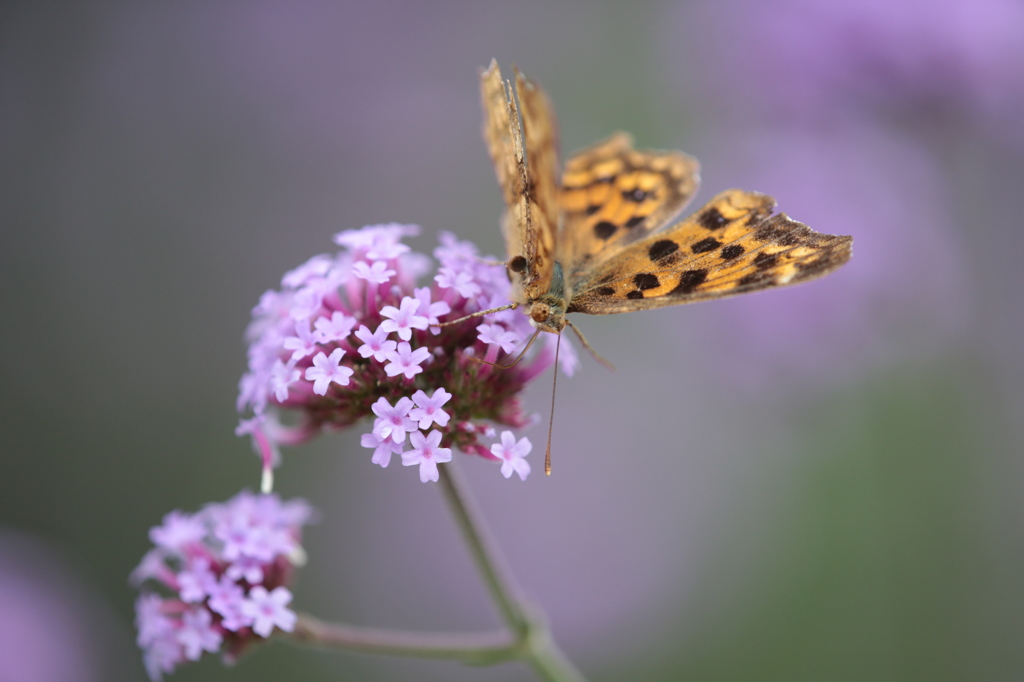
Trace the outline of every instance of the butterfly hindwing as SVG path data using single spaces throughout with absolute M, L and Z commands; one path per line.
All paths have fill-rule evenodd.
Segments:
M 563 225 L 559 235 L 558 256 L 569 278 L 592 268 L 618 250 L 664 225 L 687 204 L 699 185 L 699 163 L 691 156 L 678 152 L 633 149 L 631 136 L 620 132 L 601 142 L 576 154 L 567 161 L 562 180 L 560 203 L 563 211 Z
M 653 308 L 733 295 L 810 280 L 834 270 L 849 259 L 852 238 L 818 233 L 783 214 L 771 215 L 775 202 L 772 197 L 754 192 L 729 190 L 720 194 L 691 216 L 665 230 L 656 232 L 626 247 L 587 273 L 587 277 L 576 282 L 568 312 L 608 314 Z

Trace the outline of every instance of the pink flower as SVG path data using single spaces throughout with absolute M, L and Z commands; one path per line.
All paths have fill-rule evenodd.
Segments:
M 279 403 L 288 400 L 289 386 L 300 378 L 300 372 L 291 365 L 287 365 L 278 358 L 273 366 L 271 373 L 270 382 L 274 395 Z
M 286 607 L 292 601 L 292 594 L 287 588 L 280 586 L 269 592 L 262 586 L 256 586 L 249 591 L 249 598 L 243 601 L 241 609 L 243 614 L 251 618 L 253 631 L 263 637 L 269 637 L 275 626 L 286 632 L 292 632 L 296 621 L 296 614 Z
M 314 338 L 318 344 L 323 344 L 342 340 L 348 337 L 356 323 L 355 318 L 349 316 L 339 311 L 334 311 L 330 318 L 322 317 L 316 320 L 315 325 Z
M 313 360 L 313 367 L 306 368 L 305 379 L 314 381 L 313 390 L 317 395 L 325 396 L 329 386 L 332 382 L 344 386 L 348 384 L 353 372 L 351 368 L 340 366 L 340 361 L 345 352 L 340 348 L 336 348 L 329 357 L 322 352 L 318 353 Z
M 283 276 L 281 281 L 283 286 L 290 288 L 297 289 L 316 279 L 320 278 L 328 272 L 334 264 L 334 259 L 326 254 L 320 254 L 313 257 L 302 265 L 288 272 Z
M 210 610 L 221 616 L 221 625 L 228 631 L 235 632 L 242 628 L 247 626 L 250 622 L 249 618 L 244 615 L 241 610 L 245 592 L 242 586 L 234 579 L 223 575 L 211 592 L 207 604 Z
M 532 451 L 532 443 L 525 437 L 517 442 L 514 435 L 509 431 L 503 431 L 501 435 L 501 443 L 491 445 L 491 453 L 502 460 L 501 474 L 508 479 L 513 472 L 517 473 L 521 480 L 525 480 L 531 470 L 530 464 L 523 459 Z
M 419 430 L 410 434 L 410 439 L 413 449 L 402 454 L 402 460 L 403 466 L 420 465 L 419 471 L 421 482 L 438 481 L 439 475 L 437 464 L 450 461 L 452 457 L 450 448 L 440 448 L 441 434 L 438 430 L 433 430 L 425 437 Z
M 471 242 L 459 241 L 455 235 L 446 231 L 440 233 L 439 238 L 441 246 L 435 248 L 433 254 L 442 266 L 456 268 L 477 262 L 479 258 L 477 248 Z
M 432 302 L 431 299 L 432 294 L 429 287 L 416 288 L 414 292 L 419 303 L 418 313 L 426 317 L 434 333 L 439 333 L 439 329 L 433 327 L 439 323 L 439 316 L 448 314 L 451 309 L 448 303 L 444 301 Z
M 164 517 L 162 525 L 151 529 L 149 535 L 152 542 L 156 545 L 172 552 L 181 553 L 187 546 L 201 541 L 206 532 L 202 522 L 194 517 L 176 510 L 169 513 Z
M 398 272 L 387 267 L 387 263 L 383 261 L 376 261 L 371 264 L 359 260 L 353 267 L 353 272 L 355 276 L 368 282 L 375 284 L 385 284 Z
M 413 350 L 408 342 L 399 342 L 396 350 L 388 352 L 386 356 L 389 362 L 385 367 L 385 371 L 388 376 L 404 375 L 408 380 L 424 370 L 419 365 L 430 357 L 430 351 L 424 347 Z
M 415 422 L 408 417 L 410 411 L 414 403 L 411 399 L 403 397 L 396 402 L 395 406 L 391 406 L 386 399 L 382 397 L 371 407 L 373 412 L 378 418 L 375 423 L 373 433 L 382 439 L 390 436 L 395 443 L 401 443 L 405 440 L 406 432 L 416 428 Z
M 216 583 L 217 579 L 210 566 L 210 560 L 202 556 L 194 556 L 187 563 L 187 567 L 178 574 L 178 591 L 183 601 L 189 603 L 198 603 L 203 601 Z
M 440 408 L 452 398 L 452 394 L 447 392 L 444 388 L 439 388 L 434 391 L 433 395 L 428 397 L 424 391 L 420 390 L 413 394 L 412 398 L 417 407 L 410 410 L 409 415 L 411 419 L 418 422 L 418 427 L 423 430 L 429 428 L 432 422 L 444 428 L 448 423 L 451 416 Z
M 175 622 L 163 613 L 164 600 L 155 594 L 142 594 L 135 603 L 136 613 L 137 643 L 141 646 L 147 646 L 174 631 Z
M 435 279 L 441 289 L 454 289 L 464 298 L 471 298 L 477 295 L 481 292 L 480 286 L 473 280 L 472 274 L 464 270 L 458 271 L 450 267 L 442 267 Z
M 407 236 L 415 236 L 419 234 L 419 225 L 390 223 L 388 224 L 371 225 L 357 230 L 348 230 L 338 233 L 334 237 L 335 243 L 345 247 L 359 255 L 374 260 L 393 258 L 408 251 L 408 247 L 400 243 L 401 238 Z
M 420 305 L 416 298 L 406 297 L 401 300 L 400 309 L 393 306 L 386 306 L 381 309 L 381 315 L 391 319 L 384 320 L 379 327 L 387 333 L 397 332 L 400 339 L 407 341 L 411 340 L 412 329 L 426 330 L 428 326 L 428 318 L 416 313 Z
M 296 361 L 308 356 L 314 352 L 317 345 L 317 341 L 310 329 L 310 324 L 307 318 L 295 322 L 295 336 L 290 336 L 285 338 L 282 344 L 285 349 L 294 351 L 291 357 L 291 361 Z
M 194 661 L 199 659 L 203 650 L 213 653 L 217 652 L 223 640 L 221 632 L 213 626 L 211 612 L 204 608 L 196 607 L 183 612 L 181 628 L 176 632 L 176 637 L 183 650 L 185 658 Z
M 404 444 L 394 442 L 391 433 L 385 437 L 380 437 L 375 432 L 361 435 L 361 445 L 366 448 L 374 448 L 374 453 L 371 459 L 372 463 L 377 464 L 383 468 L 385 468 L 389 465 L 392 454 L 404 452 Z
M 477 326 L 478 334 L 478 338 L 484 343 L 490 345 L 497 345 L 506 353 L 512 352 L 520 342 L 521 338 L 516 332 L 506 330 L 501 325 L 484 323 Z
M 387 339 L 388 332 L 384 329 L 383 324 L 378 327 L 376 331 L 371 333 L 367 327 L 363 325 L 355 332 L 355 336 L 364 343 L 357 349 L 362 358 L 368 358 L 372 357 L 378 362 L 384 362 L 389 352 L 394 350 L 397 346 L 397 341 Z

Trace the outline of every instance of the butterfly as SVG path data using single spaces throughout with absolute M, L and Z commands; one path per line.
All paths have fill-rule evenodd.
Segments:
M 852 237 L 821 234 L 781 213 L 773 213 L 776 201 L 764 193 L 732 189 L 720 193 L 693 214 L 673 224 L 670 220 L 685 207 L 699 186 L 699 162 L 683 152 L 633 149 L 631 137 L 622 131 L 569 157 L 563 169 L 559 166 L 556 119 L 548 97 L 538 84 L 516 69 L 514 82 L 504 80 L 495 59 L 480 75 L 485 139 L 507 207 L 502 225 L 508 256 L 506 266 L 513 285 L 512 307 L 522 308 L 538 331 L 560 334 L 568 322 L 567 313 L 614 314 L 714 299 L 812 280 L 837 269 L 851 257 Z

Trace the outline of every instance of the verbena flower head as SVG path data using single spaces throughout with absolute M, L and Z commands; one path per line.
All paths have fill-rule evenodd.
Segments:
M 292 596 L 287 587 L 296 566 L 305 558 L 300 544 L 301 527 L 311 519 L 311 508 L 301 500 L 283 502 L 275 495 L 256 495 L 244 491 L 225 503 L 212 504 L 195 514 L 174 511 L 165 516 L 162 525 L 152 528 L 149 536 L 155 544 L 132 574 L 132 581 L 144 589 L 136 603 L 137 644 L 143 649 L 146 668 L 152 680 L 159 680 L 182 662 L 198 660 L 203 652 L 222 652 L 225 658 L 232 661 L 251 643 L 270 636 L 275 628 L 291 632 L 297 617 L 288 606 Z
M 421 480 L 437 480 L 437 464 L 450 460 L 452 448 L 498 461 L 490 447 L 497 435 L 494 424 L 519 429 L 531 423 L 518 398 L 526 384 L 553 363 L 555 337 L 546 333 L 525 359 L 509 369 L 497 368 L 479 361 L 504 361 L 524 347 L 534 330 L 519 310 L 506 310 L 443 327 L 438 324 L 509 303 L 510 286 L 504 266 L 480 258 L 474 245 L 444 232 L 434 254 L 441 267 L 422 287 L 416 284 L 430 273 L 430 258 L 412 251 L 401 239 L 418 234 L 416 225 L 385 224 L 341 232 L 333 240 L 343 248 L 333 255 L 321 254 L 283 276 L 281 289 L 266 292 L 254 310 L 248 333 L 248 370 L 240 381 L 239 411 L 252 416 L 243 420 L 237 433 L 251 435 L 268 471 L 277 462 L 277 445 L 301 443 L 326 430 L 348 427 L 364 419 L 374 420 L 360 443 L 372 452 L 371 461 L 386 468 L 396 453 L 407 467 L 418 463 Z M 561 369 L 571 375 L 578 361 L 568 342 L 561 350 Z M 297 415 L 295 426 L 283 427 L 276 417 L 281 410 Z

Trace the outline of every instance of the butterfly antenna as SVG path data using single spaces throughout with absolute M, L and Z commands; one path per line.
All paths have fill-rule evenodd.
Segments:
M 559 334 L 556 344 L 556 350 L 554 368 L 554 374 L 552 390 L 552 401 L 549 420 L 549 426 L 544 467 L 545 475 L 551 476 L 551 443 L 553 428 L 553 415 L 559 367 L 558 361 L 559 357 L 561 334 Z
M 477 362 L 502 369 L 508 369 L 514 367 L 521 360 L 537 338 L 541 330 L 537 329 L 531 337 L 529 341 L 513 362 L 507 365 L 503 365 L 491 362 L 474 357 L 470 358 Z
M 476 312 L 457 319 L 456 320 L 446 321 L 438 324 L 435 326 L 442 327 L 451 326 L 467 320 L 502 311 L 519 308 L 517 303 L 511 303 L 504 306 Z
M 484 265 L 495 267 L 500 266 L 504 267 L 508 264 L 504 261 L 503 261 L 477 256 L 477 262 Z
M 566 321 L 567 325 L 574 331 L 583 346 L 597 362 L 601 364 L 610 371 L 615 371 L 615 367 L 612 363 L 601 356 L 596 351 L 589 343 L 577 327 L 567 320 Z

